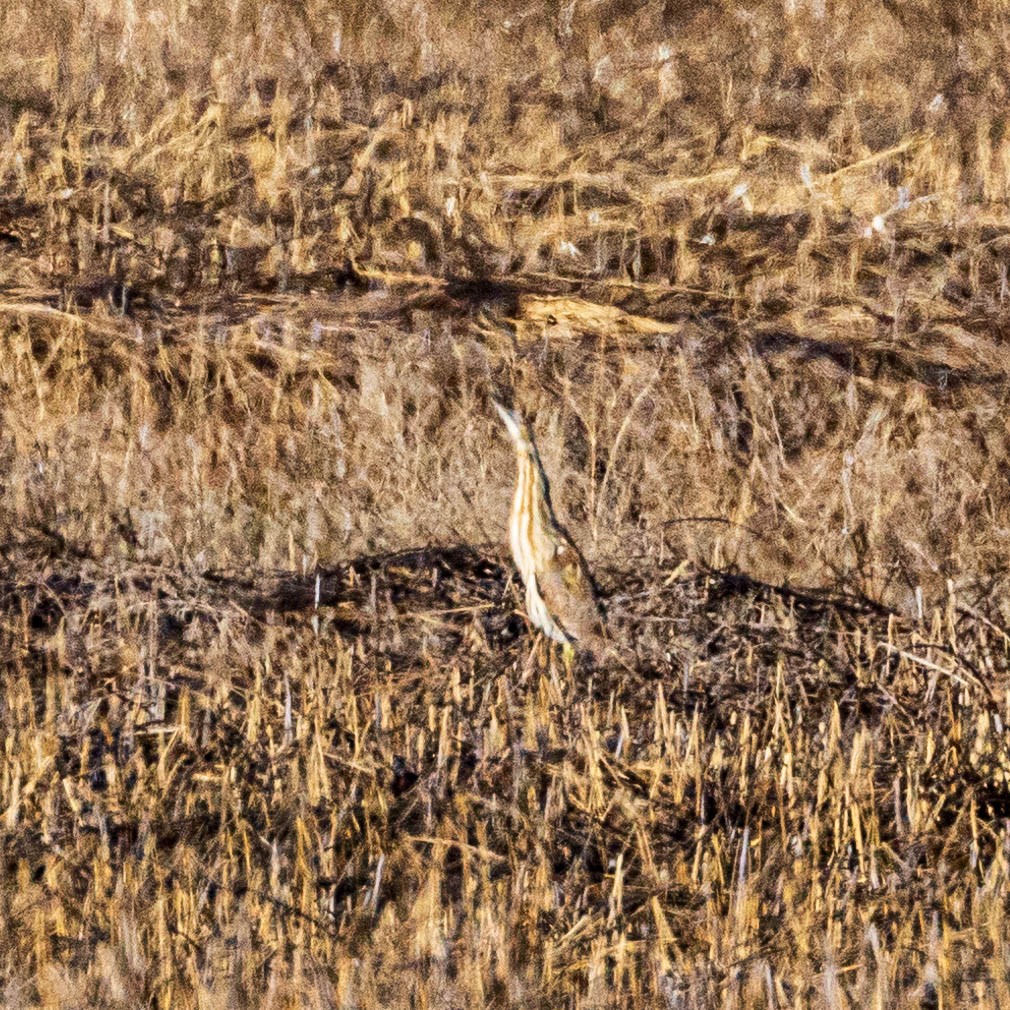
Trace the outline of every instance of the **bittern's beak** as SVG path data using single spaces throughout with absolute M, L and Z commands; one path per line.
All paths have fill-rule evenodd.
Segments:
M 496 409 L 509 432 L 512 439 L 517 443 L 526 441 L 523 430 L 523 425 L 521 416 L 518 411 L 512 410 L 505 407 L 497 400 L 492 400 Z

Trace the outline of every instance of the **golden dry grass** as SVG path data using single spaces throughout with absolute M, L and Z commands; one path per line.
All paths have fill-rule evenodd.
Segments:
M 476 4 L 54 0 L 0 9 L 0 719 L 0 1003 L 9 1008 L 140 1007 L 1001 1007 L 1010 1005 L 1010 759 L 1007 432 L 1010 143 L 1003 120 L 1010 39 L 999 4 L 974 5 L 970 16 L 939 5 L 630 3 Z M 505 543 L 514 460 L 487 397 L 505 387 L 531 416 L 560 515 L 589 559 L 631 666 L 567 669 L 531 637 Z

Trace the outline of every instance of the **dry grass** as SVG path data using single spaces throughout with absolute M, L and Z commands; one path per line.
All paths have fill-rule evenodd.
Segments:
M 1002 122 L 1010 41 L 999 4 L 974 5 L 972 17 L 933 4 L 695 4 L 440 5 L 54 0 L 0 10 L 0 543 L 0 936 L 0 1002 L 6 1007 L 768 1007 L 1010 1006 L 1010 756 L 1007 432 L 1010 139 Z M 532 418 L 558 508 L 593 567 L 633 667 L 567 670 L 530 635 L 504 545 L 513 458 L 486 400 L 489 389 L 510 389 Z

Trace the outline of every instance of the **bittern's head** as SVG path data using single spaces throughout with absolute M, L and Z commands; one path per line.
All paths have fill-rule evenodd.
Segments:
M 518 452 L 527 454 L 533 448 L 529 430 L 521 414 L 518 410 L 507 408 L 497 400 L 492 401 L 507 429 Z

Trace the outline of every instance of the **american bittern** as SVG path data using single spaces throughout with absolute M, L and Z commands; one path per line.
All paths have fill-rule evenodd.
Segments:
M 518 411 L 507 409 L 495 400 L 496 407 L 509 432 L 517 453 L 518 474 L 510 521 L 510 544 L 515 562 L 525 585 L 527 612 L 533 624 L 549 638 L 563 644 L 568 663 L 575 645 L 598 657 L 605 642 L 605 622 L 592 581 L 581 554 L 559 524 L 553 512 L 548 481 L 530 430 Z

